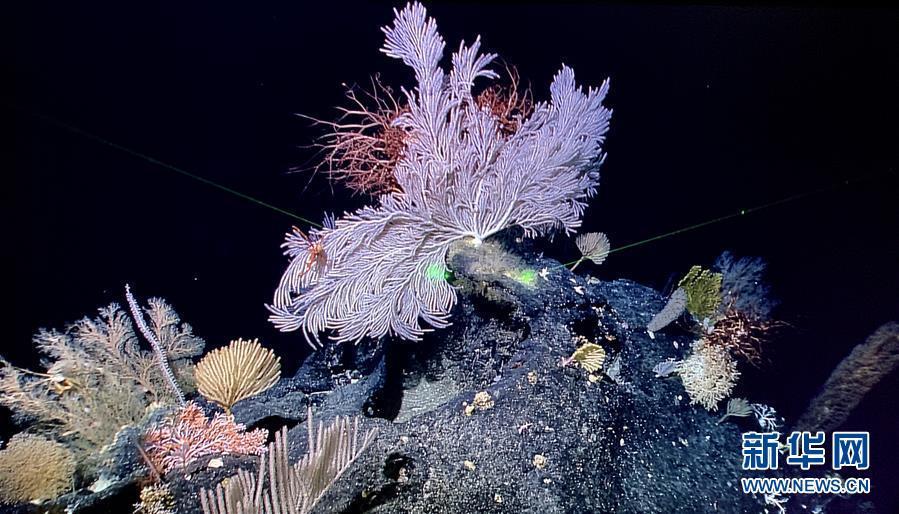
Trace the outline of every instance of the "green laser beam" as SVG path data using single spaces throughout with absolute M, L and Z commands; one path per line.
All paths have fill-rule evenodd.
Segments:
M 318 228 L 322 228 L 321 224 L 298 215 L 294 213 L 204 177 L 193 173 L 150 156 L 111 141 L 67 123 L 46 115 L 29 111 L 25 111 L 30 115 L 44 122 L 127 154 L 149 163 L 172 171 L 197 181 L 274 211 L 280 213 Z
M 851 180 L 847 179 L 819 188 L 795 194 L 773 201 L 707 220 L 631 243 L 612 249 L 608 252 L 610 254 L 641 246 L 653 242 L 738 217 L 754 213 L 772 207 L 833 190 L 841 186 L 845 186 L 855 182 L 870 180 L 881 175 L 876 175 Z M 558 265 L 568 267 L 578 261 L 574 260 L 567 263 Z
M 148 162 L 177 173 L 277 212 L 301 221 L 315 227 L 322 228 L 323 225 L 206 178 L 111 141 L 49 116 L 29 111 L 23 111 L 30 115 L 50 124 Z M 608 253 L 615 253 L 637 247 L 670 237 L 759 211 L 803 198 L 827 192 L 840 186 L 873 178 L 868 177 L 852 180 L 846 180 L 813 190 L 795 194 L 790 196 L 714 218 L 612 249 Z M 558 265 L 567 267 L 578 261 L 574 261 Z M 15 106 L 11 108 L 22 110 Z
M 708 220 L 632 243 L 616 248 L 610 249 L 609 254 L 614 253 L 643 245 L 658 240 L 701 228 L 707 226 L 741 216 L 747 215 L 761 210 L 809 196 L 829 190 L 832 187 L 811 191 L 797 194 L 767 203 L 715 218 Z

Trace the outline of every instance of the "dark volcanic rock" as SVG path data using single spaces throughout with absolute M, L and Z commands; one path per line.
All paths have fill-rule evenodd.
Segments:
M 657 292 L 629 281 L 602 282 L 573 275 L 557 262 L 540 258 L 525 260 L 505 252 L 497 243 L 460 247 L 451 253 L 450 264 L 460 296 L 450 329 L 432 332 L 420 343 L 389 342 L 350 349 L 346 345 L 328 346 L 313 356 L 294 377 L 235 410 L 238 420 L 250 424 L 271 416 L 301 421 L 310 402 L 316 419 L 328 422 L 338 415 L 364 415 L 366 428 L 378 428 L 378 439 L 331 489 L 314 510 L 320 513 L 530 512 L 551 513 L 615 512 L 741 512 L 762 510 L 759 501 L 740 492 L 740 432 L 734 424 L 715 424 L 718 417 L 690 404 L 678 379 L 655 379 L 652 366 L 668 358 L 682 358 L 692 337 L 674 327 L 650 339 L 643 327 L 665 302 Z M 601 344 L 607 353 L 606 366 L 616 363 L 618 374 L 591 377 L 581 368 L 560 363 L 587 340 Z M 290 431 L 291 453 L 296 459 L 306 451 L 306 425 L 300 422 Z M 489 409 L 468 408 L 480 391 L 490 395 Z M 181 512 L 198 512 L 195 505 Z
M 574 275 L 554 260 L 516 257 L 494 242 L 476 247 L 461 245 L 448 258 L 460 297 L 449 328 L 429 333 L 419 344 L 389 340 L 326 346 L 309 357 L 297 373 L 261 395 L 238 404 L 233 410 L 237 420 L 250 426 L 290 426 L 290 456 L 297 460 L 307 451 L 306 410 L 311 406 L 315 419 L 328 423 L 338 415 L 363 416 L 362 428 L 379 430 L 375 441 L 325 495 L 313 511 L 317 513 L 509 513 L 570 514 L 592 512 L 640 513 L 763 512 L 762 500 L 740 492 L 740 430 L 735 422 L 717 424 L 718 416 L 691 404 L 678 378 L 657 379 L 651 369 L 662 360 L 683 358 L 694 336 L 674 325 L 650 338 L 644 327 L 665 301 L 656 291 L 625 280 L 606 282 Z M 165 478 L 176 497 L 178 514 L 200 513 L 198 493 L 242 469 L 256 468 L 258 458 L 223 456 L 210 467 L 211 456 Z M 606 351 L 605 374 L 589 375 L 583 368 L 561 363 L 587 340 L 601 345 Z M 126 443 L 121 449 L 115 486 L 120 490 L 139 473 L 140 463 Z M 88 498 L 98 513 L 105 495 Z M 798 501 L 790 500 L 790 512 L 805 512 Z M 840 512 L 861 512 L 853 503 Z
M 308 406 L 313 405 L 325 409 L 334 416 L 341 415 L 353 416 L 366 410 L 371 398 L 384 387 L 385 373 L 384 352 L 375 345 L 362 345 L 343 344 L 327 346 L 310 356 L 293 377 L 283 378 L 271 389 L 262 394 L 240 402 L 232 410 L 236 421 L 251 427 L 262 425 L 277 430 L 283 423 L 292 426 L 306 419 Z M 281 424 L 274 424 L 269 420 L 281 420 Z
M 668 358 L 683 358 L 694 336 L 674 325 L 650 338 L 644 327 L 665 301 L 656 291 L 625 280 L 606 282 L 574 275 L 554 260 L 516 257 L 494 242 L 476 247 L 461 245 L 448 257 L 459 299 L 450 328 L 432 332 L 420 343 L 386 341 L 326 346 L 309 357 L 297 373 L 263 394 L 238 404 L 233 410 L 238 422 L 274 429 L 287 424 L 291 457 L 299 460 L 307 448 L 306 411 L 311 406 L 315 419 L 328 423 L 337 416 L 363 416 L 363 429 L 378 429 L 378 437 L 314 508 L 314 513 L 469 513 L 473 512 L 563 514 L 594 512 L 638 513 L 763 512 L 762 500 L 740 492 L 740 430 L 735 423 L 717 423 L 718 416 L 691 404 L 678 378 L 657 379 L 651 368 Z M 257 468 L 258 458 L 226 456 L 204 459 L 165 478 L 176 497 L 178 514 L 200 513 L 198 494 L 236 472 L 236 468 Z M 601 345 L 606 353 L 604 372 L 592 376 L 579 366 L 561 364 L 587 340 Z
M 762 510 L 757 500 L 740 492 L 740 432 L 734 424 L 715 424 L 718 417 L 690 404 L 678 379 L 654 379 L 653 366 L 664 359 L 682 357 L 690 342 L 688 333 L 674 339 L 661 334 L 651 340 L 643 327 L 665 302 L 657 292 L 628 281 L 598 282 L 573 275 L 555 261 L 535 259 L 526 262 L 504 253 L 496 245 L 486 244 L 478 248 L 462 247 L 451 256 L 450 264 L 461 292 L 451 328 L 433 333 L 421 343 L 387 346 L 387 389 L 379 391 L 381 420 L 377 441 L 325 496 L 314 512 L 424 513 L 517 512 L 564 513 L 603 512 L 741 512 Z M 601 344 L 607 352 L 607 365 L 618 359 L 617 382 L 605 376 L 593 382 L 582 368 L 559 364 L 587 339 Z M 491 395 L 492 407 L 466 415 L 466 407 L 481 390 Z M 301 425 L 291 432 L 294 441 L 303 441 L 306 431 Z M 318 419 L 330 419 L 330 409 L 315 409 Z

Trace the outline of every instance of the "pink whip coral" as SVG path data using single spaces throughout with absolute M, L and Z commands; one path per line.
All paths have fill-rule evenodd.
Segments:
M 268 434 L 266 430 L 259 429 L 248 432 L 243 424 L 235 423 L 233 417 L 219 412 L 210 420 L 206 418 L 199 406 L 193 403 L 188 403 L 177 411 L 175 415 L 166 419 L 159 425 L 149 430 L 143 438 L 146 451 L 152 463 L 167 472 L 184 467 L 204 456 L 225 453 L 258 455 L 264 452 Z

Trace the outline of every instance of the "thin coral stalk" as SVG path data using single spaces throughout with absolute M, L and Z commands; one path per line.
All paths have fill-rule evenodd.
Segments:
M 130 290 L 130 284 L 125 285 L 126 296 L 133 318 L 140 331 L 150 343 L 156 356 L 157 362 L 162 373 L 172 390 L 178 400 L 180 405 L 184 406 L 186 401 L 183 393 L 176 380 L 173 372 L 168 363 L 166 352 L 156 336 L 149 328 L 146 324 L 140 307 Z

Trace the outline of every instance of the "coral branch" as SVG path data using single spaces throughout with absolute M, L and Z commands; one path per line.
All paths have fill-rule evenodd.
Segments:
M 147 454 L 155 466 L 162 469 L 167 473 L 175 469 L 182 468 L 204 456 L 227 453 L 260 455 L 264 450 L 268 434 L 265 429 L 257 429 L 246 433 L 246 426 L 234 422 L 233 416 L 218 413 L 211 420 L 206 418 L 199 406 L 193 403 L 187 403 L 175 415 L 164 420 L 162 424 L 149 430 L 144 436 L 143 443 Z
M 890 322 L 881 326 L 839 363 L 823 386 L 821 391 L 810 403 L 805 412 L 797 422 L 795 430 L 818 431 L 831 431 L 841 426 L 864 397 L 880 380 L 899 367 L 899 322 Z
M 336 331 L 336 341 L 357 341 L 365 336 L 376 338 L 390 334 L 417 341 L 426 330 L 448 326 L 450 311 L 456 300 L 455 291 L 444 281 L 447 249 L 456 241 L 467 239 L 477 244 L 510 226 L 520 226 L 527 237 L 546 235 L 558 230 L 573 233 L 598 185 L 603 144 L 612 112 L 602 104 L 608 91 L 608 80 L 598 88 L 577 87 L 572 69 L 563 66 L 550 85 L 551 101 L 532 105 L 528 95 L 519 93 L 516 75 L 508 89 L 488 89 L 478 97 L 471 93 L 477 79 L 495 79 L 499 76 L 488 67 L 497 55 L 480 52 L 480 39 L 468 45 L 461 43 L 451 58 L 452 68 L 447 72 L 440 65 L 445 44 L 422 4 L 414 3 L 397 12 L 393 25 L 384 28 L 385 43 L 381 51 L 412 68 L 418 85 L 412 90 L 403 89 L 404 101 L 389 100 L 370 110 L 358 103 L 345 114 L 356 119 L 334 123 L 329 166 L 364 189 L 384 192 L 376 204 L 342 217 L 333 228 L 316 231 L 329 265 L 320 273 L 306 273 L 312 252 L 307 242 L 288 237 L 283 247 L 291 260 L 275 292 L 270 319 L 282 331 L 302 329 L 314 347 L 322 330 Z
M 126 296 L 130 309 L 133 318 L 140 331 L 151 345 L 154 351 L 158 365 L 162 373 L 179 402 L 180 405 L 185 405 L 185 400 L 184 394 L 176 380 L 173 371 L 169 365 L 165 349 L 156 336 L 146 324 L 140 307 L 130 290 L 130 285 L 125 285 Z
M 402 157 L 409 131 L 394 125 L 394 121 L 409 109 L 397 101 L 390 89 L 382 84 L 376 75 L 371 80 L 371 89 L 363 92 L 361 98 L 352 87 L 345 92 L 351 107 L 338 109 L 342 113 L 337 121 L 327 121 L 305 116 L 316 123 L 327 126 L 329 130 L 320 140 L 318 145 L 326 154 L 315 170 L 325 170 L 331 180 L 342 182 L 355 193 L 364 193 L 374 196 L 402 191 L 393 174 L 397 161 Z

